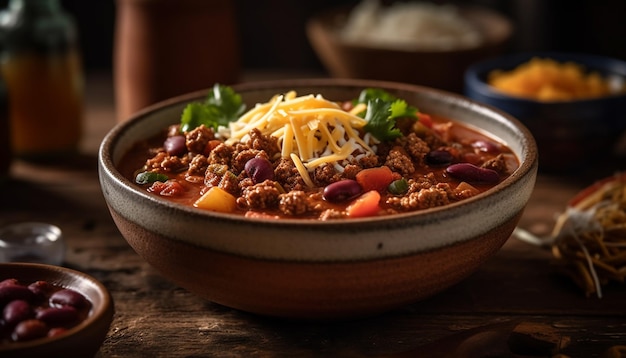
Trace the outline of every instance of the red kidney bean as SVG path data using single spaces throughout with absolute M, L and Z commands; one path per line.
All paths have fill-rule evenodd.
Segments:
M 86 303 L 86 299 L 79 293 L 73 290 L 69 289 L 62 289 L 55 292 L 51 295 L 49 300 L 50 306 L 54 307 L 65 306 L 71 306 L 77 308 L 83 307 Z
M 11 326 L 15 325 L 20 322 L 33 317 L 34 313 L 32 308 L 29 302 L 22 300 L 15 300 L 10 302 L 4 307 L 2 316 L 5 322 Z
M 345 179 L 334 183 L 330 184 L 324 188 L 323 194 L 323 198 L 328 201 L 333 202 L 338 202 L 347 201 L 356 197 L 362 193 L 362 189 L 360 185 L 354 180 L 349 179 Z
M 497 183 L 500 179 L 499 175 L 495 170 L 483 168 L 477 166 L 469 163 L 460 163 L 451 165 L 446 168 L 446 172 L 455 177 L 461 180 L 469 182 L 488 183 Z
M 166 138 L 164 142 L 164 148 L 169 155 L 175 155 L 175 156 L 184 154 L 187 150 L 186 144 L 186 140 L 185 136 L 180 135 L 171 136 Z
M 18 279 L 10 278 L 8 279 L 7 279 L 0 281 L 0 287 L 2 287 L 6 285 L 18 285 L 19 283 Z
M 27 286 L 29 290 L 33 293 L 36 299 L 41 300 L 42 300 L 49 296 L 52 291 L 53 291 L 54 287 L 47 282 L 45 281 L 36 281 Z
M 425 158 L 427 163 L 431 165 L 447 165 L 451 163 L 454 159 L 452 155 L 449 151 L 443 150 L 432 150 L 426 154 Z
M 45 323 L 39 320 L 35 319 L 30 319 L 18 323 L 12 333 L 12 339 L 15 341 L 22 341 L 31 340 L 44 337 L 48 334 L 48 328 Z
M 26 285 L 15 279 L 8 279 L 0 282 L 0 292 L 2 299 L 0 303 L 0 344 L 12 341 L 23 341 L 62 334 L 65 330 L 78 324 L 89 316 L 91 304 L 85 296 L 74 290 L 54 285 L 46 281 L 36 281 Z
M 23 300 L 30 301 L 34 299 L 34 294 L 25 286 L 17 284 L 6 284 L 0 287 L 0 306 L 4 305 L 11 301 L 16 300 Z
M 489 153 L 497 153 L 501 152 L 501 150 L 500 146 L 493 142 L 489 141 L 482 140 L 478 140 L 472 143 L 472 147 L 473 147 L 479 151 Z
M 248 176 L 252 179 L 254 183 L 260 183 L 266 180 L 274 180 L 274 170 L 271 163 L 267 159 L 256 157 L 247 161 L 244 167 L 244 169 Z
M 58 308 L 54 307 L 40 310 L 36 313 L 36 318 L 42 321 L 51 327 L 64 326 L 74 323 L 78 320 L 79 316 L 78 311 L 74 307 L 70 306 L 66 306 Z

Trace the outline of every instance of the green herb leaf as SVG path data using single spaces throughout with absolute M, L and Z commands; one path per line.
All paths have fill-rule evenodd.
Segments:
M 397 180 L 396 180 L 389 184 L 388 189 L 389 192 L 395 195 L 401 195 L 407 192 L 408 190 L 408 182 L 406 179 L 402 178 Z
M 363 103 L 367 103 L 367 110 L 359 115 L 363 117 L 368 123 L 365 125 L 364 130 L 370 133 L 379 140 L 384 141 L 388 141 L 403 136 L 401 132 L 396 126 L 396 119 L 401 118 L 412 118 L 416 120 L 418 111 L 416 107 L 409 106 L 405 100 L 397 98 L 391 94 L 381 89 L 369 88 L 363 90 L 354 104 Z
M 386 102 L 391 102 L 397 99 L 396 97 L 389 93 L 384 90 L 377 88 L 367 88 L 362 90 L 357 101 L 360 103 L 367 103 L 369 100 L 380 99 Z
M 237 120 L 241 114 L 245 111 L 246 107 L 242 100 L 241 95 L 235 92 L 231 87 L 215 84 L 212 90 L 207 96 L 204 102 L 189 103 L 183 111 L 181 118 L 181 132 L 187 132 L 203 124 L 206 126 L 215 130 L 220 126 L 226 126 L 231 122 Z
M 167 175 L 159 173 L 146 171 L 140 173 L 136 175 L 135 182 L 138 184 L 146 184 L 153 183 L 157 181 L 164 182 L 168 180 L 169 179 Z
M 401 136 L 402 134 L 400 130 L 395 127 L 395 121 L 390 120 L 391 104 L 381 99 L 375 99 L 373 100 L 369 100 L 367 110 L 364 118 L 367 122 L 364 128 L 364 130 L 370 133 L 379 140 L 384 141 L 392 140 Z

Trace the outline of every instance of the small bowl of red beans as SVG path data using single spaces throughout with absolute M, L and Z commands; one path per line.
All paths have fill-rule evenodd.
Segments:
M 238 84 L 230 87 L 218 85 L 159 103 L 118 124 L 104 137 L 99 154 L 100 185 L 113 219 L 130 246 L 167 279 L 209 301 L 251 313 L 291 319 L 318 320 L 348 319 L 382 313 L 427 298 L 463 280 L 498 250 L 510 236 L 533 189 L 538 163 L 535 142 L 528 130 L 512 116 L 449 92 L 408 84 L 368 80 L 338 79 L 303 79 Z
M 60 266 L 34 263 L 1 263 L 0 271 L 0 357 L 91 357 L 95 356 L 106 336 L 113 318 L 114 310 L 113 301 L 107 289 L 96 279 L 84 273 Z

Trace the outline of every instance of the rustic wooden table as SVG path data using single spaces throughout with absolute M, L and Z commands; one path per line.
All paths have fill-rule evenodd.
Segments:
M 471 277 L 433 298 L 375 317 L 350 322 L 328 323 L 288 322 L 248 314 L 205 301 L 166 281 L 133 251 L 117 230 L 108 212 L 99 186 L 96 161 L 98 146 L 105 133 L 115 124 L 113 94 L 109 76 L 88 76 L 87 92 L 86 130 L 80 156 L 54 165 L 36 164 L 17 160 L 13 164 L 10 178 L 0 186 L 0 226 L 21 221 L 43 221 L 58 225 L 63 231 L 68 246 L 64 265 L 93 275 L 107 286 L 115 301 L 116 311 L 113 324 L 97 357 L 320 356 L 385 356 L 389 357 L 444 356 L 445 352 L 473 349 L 496 352 L 495 356 L 514 356 L 507 347 L 521 337 L 529 340 L 524 346 L 535 349 L 534 356 L 550 356 L 561 341 L 561 353 L 571 357 L 601 357 L 613 346 L 626 344 L 626 285 L 605 286 L 603 298 L 589 297 L 551 266 L 551 254 L 548 250 L 511 238 L 498 253 Z M 608 169 L 568 176 L 539 175 L 535 190 L 519 226 L 541 236 L 548 235 L 568 199 L 584 186 L 612 171 L 626 169 L 623 161 Z M 531 335 L 518 336 L 522 326 L 528 328 Z

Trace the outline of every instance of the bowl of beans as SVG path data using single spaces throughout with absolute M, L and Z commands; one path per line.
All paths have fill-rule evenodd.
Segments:
M 290 319 L 336 320 L 379 314 L 427 298 L 463 280 L 492 256 L 510 236 L 534 187 L 538 163 L 535 143 L 529 131 L 512 116 L 472 101 L 460 95 L 410 84 L 355 79 L 296 79 L 214 86 L 153 105 L 114 127 L 103 140 L 99 152 L 99 174 L 103 194 L 116 225 L 131 247 L 168 280 L 210 301 L 247 312 Z
M 527 126 L 536 139 L 541 158 L 540 170 L 553 174 L 570 174 L 585 168 L 600 168 L 604 166 L 615 169 L 616 164 L 624 161 L 626 154 L 624 147 L 626 134 L 626 62 L 620 59 L 588 54 L 560 52 L 533 52 L 511 54 L 475 63 L 465 72 L 465 95 L 472 99 L 498 108 L 514 116 Z
M 2 314 L 0 321 L 0 357 L 93 357 L 98 351 L 108 332 L 114 314 L 113 301 L 106 288 L 94 278 L 81 272 L 58 266 L 34 263 L 1 263 L 0 268 L 0 306 Z

